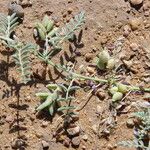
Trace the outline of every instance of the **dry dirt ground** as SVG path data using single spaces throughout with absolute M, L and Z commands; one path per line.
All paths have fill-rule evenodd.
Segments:
M 79 12 L 84 10 L 86 15 L 85 25 L 83 25 L 82 39 L 78 46 L 71 44 L 71 48 L 79 50 L 82 55 L 75 58 L 77 62 L 76 67 L 76 72 L 82 63 L 86 68 L 92 61 L 85 61 L 87 52 L 91 54 L 92 60 L 97 55 L 102 47 L 106 47 L 118 58 L 124 58 L 126 61 L 124 70 L 115 74 L 131 84 L 150 87 L 150 63 L 149 58 L 150 44 L 150 17 L 149 12 L 150 0 L 144 0 L 142 6 L 136 9 L 130 5 L 129 1 L 121 0 L 32 0 L 32 6 L 24 8 L 25 16 L 22 24 L 17 27 L 16 33 L 21 40 L 35 43 L 33 36 L 33 30 L 34 24 L 37 20 L 41 20 L 46 13 L 52 18 L 57 21 L 57 26 L 62 25 Z M 49 150 L 58 150 L 75 149 L 71 147 L 67 148 L 61 143 L 57 142 L 52 138 L 59 115 L 57 115 L 52 119 L 48 114 L 44 114 L 37 116 L 34 112 L 35 107 L 39 106 L 40 100 L 35 95 L 35 93 L 45 89 L 45 86 L 49 83 L 58 83 L 63 82 L 63 78 L 55 73 L 52 67 L 50 67 L 51 75 L 47 75 L 45 80 L 42 74 L 44 68 L 39 60 L 31 55 L 33 72 L 39 71 L 39 73 L 32 82 L 24 86 L 19 84 L 19 73 L 16 73 L 16 68 L 13 61 L 9 56 L 7 52 L 2 45 L 0 48 L 0 150 L 11 150 L 14 143 L 18 137 L 22 139 L 23 147 L 17 149 L 36 150 L 43 150 L 42 141 L 46 141 L 49 145 Z M 117 143 L 121 141 L 133 138 L 133 129 L 126 126 L 126 122 L 130 113 L 134 111 L 133 109 L 125 111 L 116 117 L 117 121 L 110 134 L 107 139 L 102 137 L 98 138 L 97 133 L 93 130 L 94 126 L 99 124 L 101 119 L 96 110 L 100 107 L 104 118 L 108 118 L 110 116 L 109 107 L 110 97 L 105 90 L 101 89 L 104 95 L 104 100 L 96 96 L 92 96 L 87 104 L 79 113 L 79 119 L 78 124 L 83 132 L 80 134 L 81 142 L 78 149 L 95 150 L 134 150 L 134 148 L 124 148 L 116 146 Z M 86 92 L 80 90 L 76 94 L 76 100 L 75 102 L 77 106 L 82 105 L 87 101 L 90 90 Z M 133 102 L 139 100 L 143 100 L 143 95 L 132 93 L 124 99 L 127 106 L 128 106 Z M 70 57 L 69 47 L 69 43 L 63 44 L 63 50 L 54 58 L 54 62 L 59 62 L 59 56 L 63 56 L 65 51 Z M 10 0 L 0 0 L 0 12 L 7 13 L 7 5 Z M 105 76 L 111 76 L 112 72 L 106 72 L 105 75 L 98 75 L 102 78 Z M 104 126 L 100 125 L 100 130 L 104 130 Z M 132 21 L 135 17 L 137 19 L 133 24 Z M 86 135 L 88 138 L 84 140 L 83 135 Z M 18 104 L 18 98 L 19 100 L 19 107 Z M 78 36 L 79 32 L 76 33 Z

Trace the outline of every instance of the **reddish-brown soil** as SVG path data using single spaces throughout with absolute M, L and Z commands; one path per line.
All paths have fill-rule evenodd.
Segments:
M 120 77 L 125 81 L 133 85 L 150 87 L 150 54 L 150 21 L 149 10 L 150 0 L 144 0 L 143 5 L 137 10 L 130 6 L 129 2 L 124 0 L 44 0 L 32 0 L 32 6 L 24 8 L 25 16 L 22 24 L 17 27 L 16 34 L 22 41 L 35 43 L 33 36 L 34 23 L 38 20 L 42 20 L 43 16 L 47 14 L 54 19 L 57 20 L 59 25 L 61 26 L 76 14 L 83 10 L 85 11 L 86 17 L 85 25 L 83 25 L 83 31 L 80 45 L 76 48 L 73 43 L 71 46 L 81 52 L 81 56 L 76 57 L 76 69 L 77 73 L 81 64 L 85 67 L 92 63 L 85 61 L 85 56 L 88 52 L 92 54 L 92 60 L 98 54 L 102 47 L 108 47 L 116 59 L 118 59 L 124 56 L 126 60 L 131 60 L 132 64 L 128 69 L 124 69 L 120 73 L 116 73 L 116 77 Z M 11 150 L 13 142 L 20 136 L 26 143 L 25 150 L 43 150 L 41 142 L 43 140 L 49 141 L 49 150 L 59 150 L 74 149 L 71 147 L 67 148 L 60 143 L 56 143 L 52 137 L 59 116 L 57 115 L 52 119 L 48 114 L 36 115 L 34 109 L 39 105 L 40 101 L 34 94 L 47 88 L 44 87 L 49 83 L 55 83 L 64 82 L 63 78 L 56 73 L 54 71 L 53 67 L 49 66 L 51 75 L 47 75 L 45 80 L 42 76 L 44 68 L 39 60 L 33 56 L 31 56 L 33 72 L 39 71 L 39 77 L 38 77 L 27 85 L 19 85 L 19 73 L 17 73 L 15 65 L 11 57 L 8 57 L 6 49 L 2 46 L 0 46 L 0 150 Z M 130 109 L 125 113 L 117 116 L 117 121 L 108 139 L 102 138 L 98 138 L 97 134 L 92 130 L 93 125 L 98 125 L 100 122 L 100 117 L 95 113 L 98 105 L 103 109 L 102 118 L 107 118 L 110 116 L 109 105 L 111 98 L 104 86 L 103 92 L 107 95 L 103 101 L 96 96 L 92 96 L 87 104 L 79 113 L 79 119 L 78 124 L 82 130 L 80 147 L 77 149 L 81 150 L 85 148 L 87 150 L 109 150 L 113 149 L 118 150 L 134 150 L 134 148 L 125 148 L 116 146 L 118 142 L 131 139 L 133 138 L 133 129 L 127 128 L 126 123 L 128 116 L 135 110 Z M 134 18 L 140 18 L 140 24 L 136 30 L 132 30 L 127 37 L 123 37 L 125 25 L 129 25 L 129 20 Z M 84 104 L 90 96 L 89 92 L 84 92 L 83 90 L 79 90 L 76 94 L 76 105 L 79 106 Z M 125 102 L 129 107 L 132 102 L 139 100 L 143 100 L 144 95 L 137 95 L 133 93 L 126 97 Z M 63 46 L 63 50 L 52 60 L 57 63 L 61 62 L 58 57 L 63 56 L 65 51 L 70 57 L 69 47 L 69 43 L 65 43 Z M 7 5 L 10 0 L 0 0 L 0 12 L 7 13 Z M 114 72 L 106 72 L 105 75 L 99 75 L 100 78 L 109 77 L 115 74 Z M 135 43 L 140 47 L 134 51 L 131 47 L 130 47 L 131 43 Z M 87 141 L 82 140 L 82 136 L 84 134 L 88 135 Z M 45 121 L 49 123 L 43 129 L 42 125 Z M 119 39 L 123 38 L 122 43 L 118 47 Z M 71 14 L 67 14 L 68 9 L 72 11 Z M 100 130 L 103 130 L 104 126 L 100 125 Z M 145 11 L 144 7 L 148 7 L 148 10 Z M 111 47 L 115 45 L 116 46 L 115 50 Z M 123 62 L 119 61 L 118 65 Z M 77 31 L 77 36 L 80 34 Z

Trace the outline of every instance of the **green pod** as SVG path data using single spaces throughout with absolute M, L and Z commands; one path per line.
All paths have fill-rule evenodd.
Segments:
M 110 56 L 107 50 L 103 50 L 98 56 L 101 63 L 105 64 L 106 63 L 107 65 L 109 58 L 110 60 Z
M 48 21 L 50 22 L 48 22 L 46 27 L 47 31 L 48 32 L 52 30 L 54 25 L 54 21 L 50 20 Z
M 41 29 L 46 35 L 46 29 L 42 23 L 37 23 L 36 26 L 38 30 Z
M 46 34 L 39 28 L 38 30 L 39 36 L 41 40 L 45 40 L 46 38 Z
M 123 94 L 121 92 L 118 92 L 114 93 L 114 94 L 112 98 L 112 101 L 115 102 L 119 101 L 123 98 Z
M 44 26 L 46 28 L 49 22 L 49 18 L 46 14 L 43 19 L 42 23 Z
M 40 99 L 45 99 L 51 94 L 49 93 L 48 93 L 44 92 L 46 93 L 42 92 L 40 93 L 36 93 L 36 96 L 42 98 Z
M 56 90 L 58 87 L 58 85 L 56 84 L 48 84 L 46 87 L 50 90 Z
M 112 59 L 109 59 L 107 64 L 107 68 L 111 70 L 112 69 L 115 67 L 115 61 L 112 57 Z
M 118 93 L 118 88 L 119 87 L 115 86 L 113 87 L 108 91 L 112 94 L 112 95 L 116 93 L 117 91 Z
M 118 91 L 124 94 L 127 93 L 128 89 L 127 90 L 127 85 L 125 85 L 120 83 L 116 86 L 118 86 Z
M 48 33 L 47 37 L 49 37 L 49 38 L 54 36 L 58 29 L 56 26 L 55 28 L 54 28 Z
M 103 70 L 106 69 L 106 64 L 104 63 L 100 60 L 98 59 L 100 58 L 96 58 L 95 63 L 96 61 L 96 65 L 99 69 Z

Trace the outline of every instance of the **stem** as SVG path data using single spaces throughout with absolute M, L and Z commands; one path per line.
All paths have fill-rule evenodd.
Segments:
M 64 68 L 59 65 L 53 63 L 53 62 L 49 60 L 46 62 L 59 70 L 65 71 L 66 72 L 73 76 L 73 78 L 75 78 L 87 80 L 91 80 L 101 83 L 109 83 L 109 81 L 104 79 L 102 79 L 95 77 L 90 77 L 75 73 L 74 72 L 65 70 Z M 150 92 L 150 88 L 143 88 L 143 89 L 139 87 L 133 86 L 128 86 L 130 91 L 139 91 Z

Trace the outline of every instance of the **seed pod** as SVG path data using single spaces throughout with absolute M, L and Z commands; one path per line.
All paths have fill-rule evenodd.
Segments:
M 117 92 L 118 92 L 118 88 L 119 87 L 115 86 L 111 88 L 109 92 L 113 95 L 114 94 Z
M 101 62 L 99 59 L 100 58 L 96 58 L 95 60 L 96 64 L 97 67 L 102 70 L 106 69 L 106 64 Z
M 37 23 L 36 26 L 38 30 L 41 29 L 46 35 L 46 29 L 43 24 L 39 23 Z
M 109 59 L 107 64 L 107 68 L 111 70 L 112 69 L 115 67 L 115 63 L 114 59 Z
M 46 14 L 43 19 L 42 23 L 44 26 L 46 28 L 49 22 L 49 18 Z
M 46 36 L 46 34 L 39 28 L 38 30 L 40 39 L 43 40 L 45 40 Z
M 56 26 L 53 30 L 48 33 L 47 37 L 53 37 L 56 33 L 58 29 Z
M 52 30 L 54 25 L 54 21 L 50 20 L 49 19 L 47 26 L 46 25 L 47 32 L 48 32 Z
M 118 91 L 124 94 L 128 91 L 127 88 L 127 86 L 123 84 L 119 83 L 118 86 Z
M 123 97 L 123 94 L 121 92 L 117 92 L 113 95 L 112 100 L 114 102 L 120 101 Z
M 98 56 L 101 63 L 104 63 L 102 64 L 108 63 L 108 61 L 110 58 L 110 56 L 107 50 L 103 50 Z

